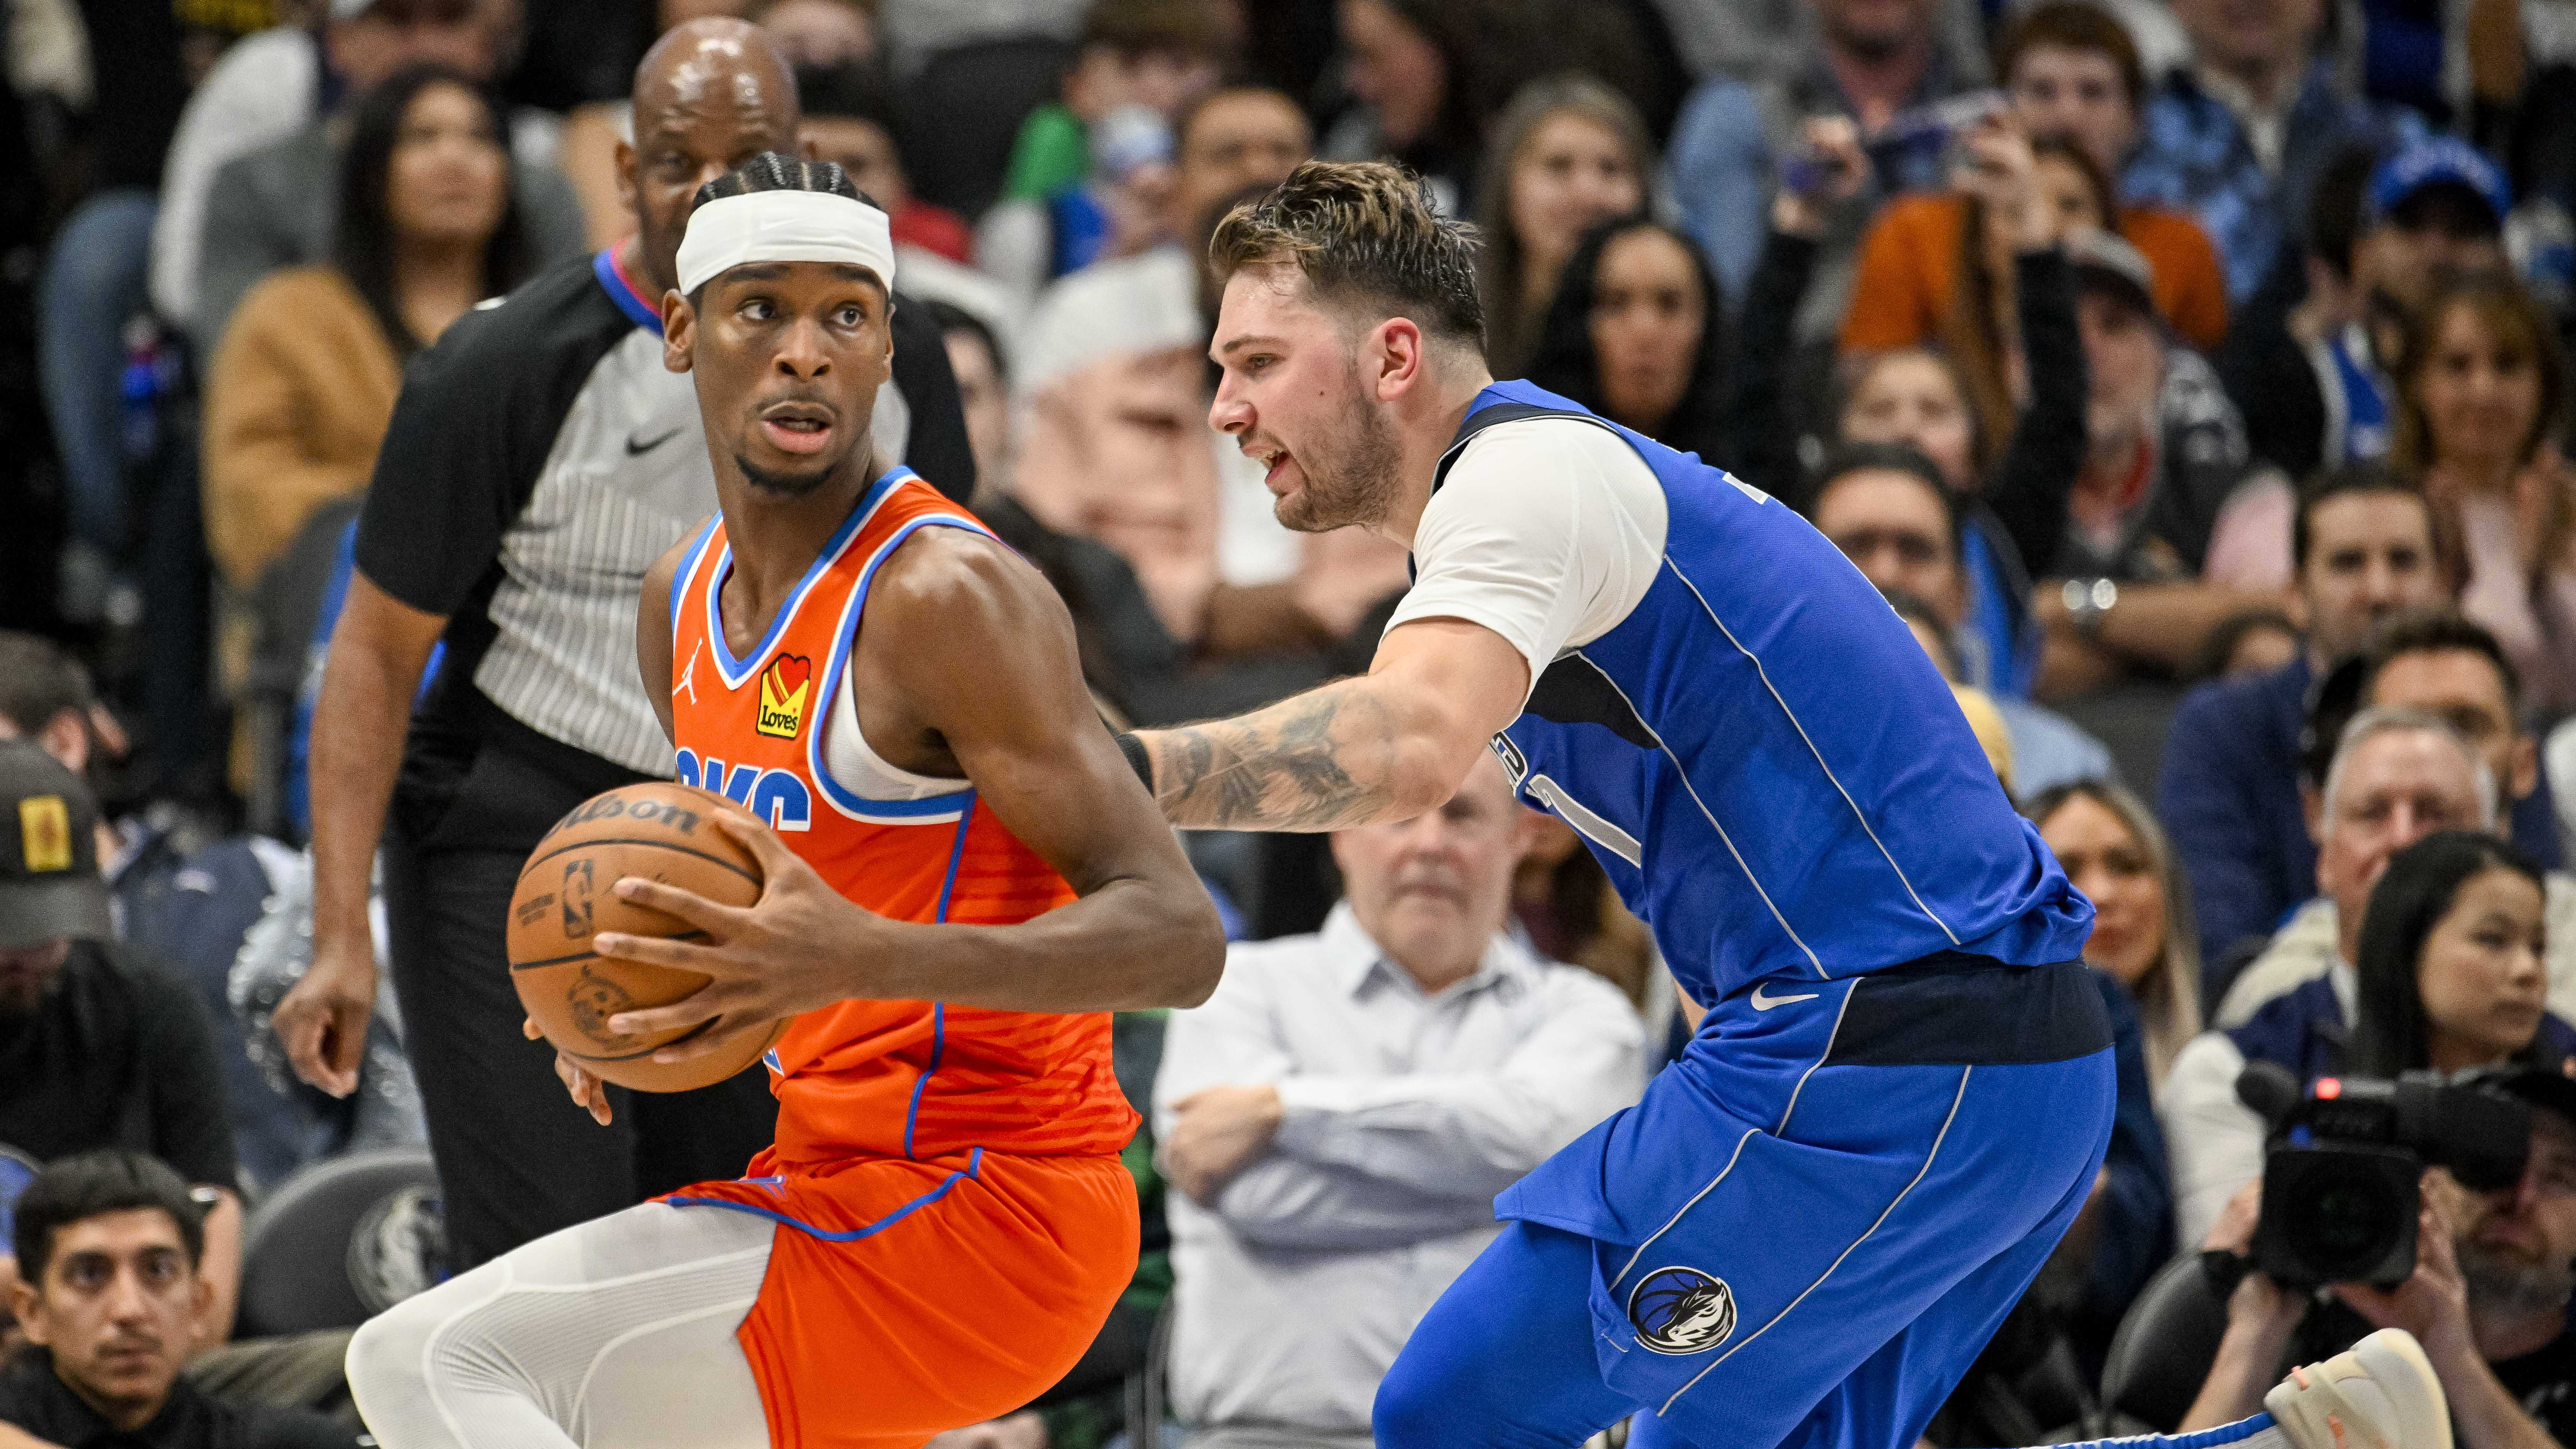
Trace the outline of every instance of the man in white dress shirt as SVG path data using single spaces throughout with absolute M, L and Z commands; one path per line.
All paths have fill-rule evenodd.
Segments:
M 1348 891 L 1319 934 L 1233 947 L 1222 984 L 1204 1007 L 1174 1014 L 1154 1098 L 1173 1236 L 1172 1410 L 1193 1429 L 1188 1449 L 1363 1449 L 1377 1385 L 1423 1312 L 1496 1233 L 1492 1196 L 1612 1112 L 1635 1101 L 1642 1090 L 1642 1029 L 1634 1011 L 1610 984 L 1580 969 L 1541 960 L 1505 934 L 1513 867 L 1532 840 L 1532 815 L 1516 802 L 1500 764 L 1483 758 L 1447 805 L 1410 821 L 1339 832 L 1332 845 Z

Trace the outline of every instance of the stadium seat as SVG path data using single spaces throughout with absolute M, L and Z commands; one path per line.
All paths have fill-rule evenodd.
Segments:
M 904 166 L 917 196 L 974 220 L 999 198 L 1017 132 L 1029 112 L 1055 97 L 1072 49 L 1062 41 L 1040 35 L 973 42 L 933 54 L 905 89 L 901 143 Z
M 2158 1272 L 2122 1319 L 2105 1363 L 2099 1399 L 2110 1412 L 2140 1421 L 2160 1433 L 2172 1433 L 2190 1407 L 2212 1367 L 2226 1324 L 2226 1302 L 2214 1289 L 2198 1253 L 2183 1254 Z
M 42 1166 L 31 1157 L 5 1144 L 0 1144 L 0 1253 L 8 1252 L 13 1238 L 13 1207 L 16 1199 L 33 1179 Z
M 237 1336 L 245 1338 L 351 1327 L 444 1277 L 444 1239 L 437 1181 L 429 1154 L 421 1149 L 393 1149 L 318 1162 L 286 1179 L 253 1211 L 245 1228 Z

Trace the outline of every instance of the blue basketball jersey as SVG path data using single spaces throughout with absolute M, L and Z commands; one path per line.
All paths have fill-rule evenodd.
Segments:
M 1517 380 L 1484 389 L 1439 468 L 1442 480 L 1474 433 L 1497 423 L 1550 415 L 1615 432 L 1647 463 L 1667 497 L 1669 522 L 1661 566 L 1638 605 L 1602 637 L 1562 653 L 1539 677 L 1522 715 L 1492 742 L 1521 792 L 1581 832 L 1630 908 L 1649 924 L 1678 983 L 1697 1000 L 1710 1004 L 1767 977 L 1830 980 L 1952 952 L 2034 967 L 2076 959 L 2089 933 L 2092 910 L 2006 796 L 1949 688 L 1899 617 L 1840 552 L 1791 509 L 1715 467 L 1590 414 L 1569 401 Z

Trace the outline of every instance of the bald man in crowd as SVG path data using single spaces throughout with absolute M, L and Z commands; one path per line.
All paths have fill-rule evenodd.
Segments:
M 618 148 L 619 176 L 636 231 L 617 246 L 543 272 L 499 304 L 472 312 L 411 367 L 364 506 L 346 611 L 330 648 L 312 741 L 315 964 L 273 1017 L 301 1077 L 334 1094 L 354 1089 L 377 979 L 367 885 L 381 839 L 389 957 L 442 1182 L 453 1266 L 462 1271 L 536 1237 L 695 1181 L 735 1176 L 772 1135 L 775 1108 L 758 1073 L 695 1092 L 621 1100 L 606 1132 L 564 1098 L 549 1048 L 524 1040 L 504 947 L 507 906 L 521 862 L 550 823 L 598 791 L 670 773 L 670 750 L 634 666 L 633 628 L 641 580 L 655 558 L 717 507 L 710 463 L 690 380 L 663 370 L 660 314 L 697 188 L 763 151 L 796 149 L 800 113 L 788 65 L 761 30 L 726 17 L 677 26 L 643 58 L 634 85 L 635 142 Z M 895 378 L 873 424 L 880 447 L 961 499 L 973 485 L 972 462 L 943 348 L 925 312 L 897 309 Z M 424 693 L 421 680 L 439 644 L 446 646 Z

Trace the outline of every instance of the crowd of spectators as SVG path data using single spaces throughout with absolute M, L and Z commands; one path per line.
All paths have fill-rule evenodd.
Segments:
M 2469 1449 L 2576 1441 L 2576 477 L 2576 0 L 151 0 L 10 0 L 0 110 L 0 359 L 7 543 L 0 545 L 0 1201 L 18 1204 L 0 1253 L 0 1449 L 129 1435 L 163 1446 L 350 1443 L 333 1332 L 236 1334 L 246 1225 L 333 1162 L 435 1156 L 446 1226 L 400 1239 L 416 1283 L 693 1175 L 767 1130 L 758 1104 L 626 1115 L 611 1147 L 561 1098 L 485 972 L 511 870 L 556 800 L 650 771 L 658 739 L 619 666 L 585 663 L 704 486 L 688 389 L 659 372 L 657 297 L 697 184 L 770 145 L 833 159 L 892 216 L 904 287 L 876 441 L 991 522 L 1065 597 L 1099 708 L 1133 726 L 1239 711 L 1360 667 L 1409 579 L 1402 549 L 1370 535 L 1289 532 L 1252 465 L 1210 428 L 1208 234 L 1307 157 L 1398 159 L 1476 229 L 1491 365 L 1708 461 L 1813 522 L 1914 630 L 2036 831 L 2097 910 L 2086 959 L 2116 1025 L 2121 1109 L 2093 1202 L 1926 1437 L 1938 1448 L 2217 1425 L 2251 1412 L 2280 1367 L 2394 1323 L 2425 1342 Z M 1365 1445 L 1371 1395 L 1414 1321 L 1493 1234 L 1492 1194 L 1640 1092 L 1699 1019 L 1578 839 L 1481 766 L 1441 810 L 1328 838 L 1195 835 L 1189 849 L 1239 944 L 1207 1006 L 1118 1019 L 1119 1079 L 1149 1121 L 1127 1156 L 1148 1212 L 1136 1287 L 1064 1387 L 940 1449 L 1084 1449 L 1161 1434 L 1216 1449 Z M 2428 1171 L 2415 1273 L 2402 1284 L 2283 1288 L 2252 1259 L 2270 1130 L 2235 1087 L 2260 1062 L 2302 1079 L 2472 1073 L 2534 1109 L 2522 1181 L 2487 1193 Z M 2199 1387 L 2159 1423 L 2123 1395 L 2117 1361 L 2179 1264 L 2206 1276 L 2207 1332 L 2158 1345 Z M 325 659 L 371 661 L 363 710 L 323 688 Z

